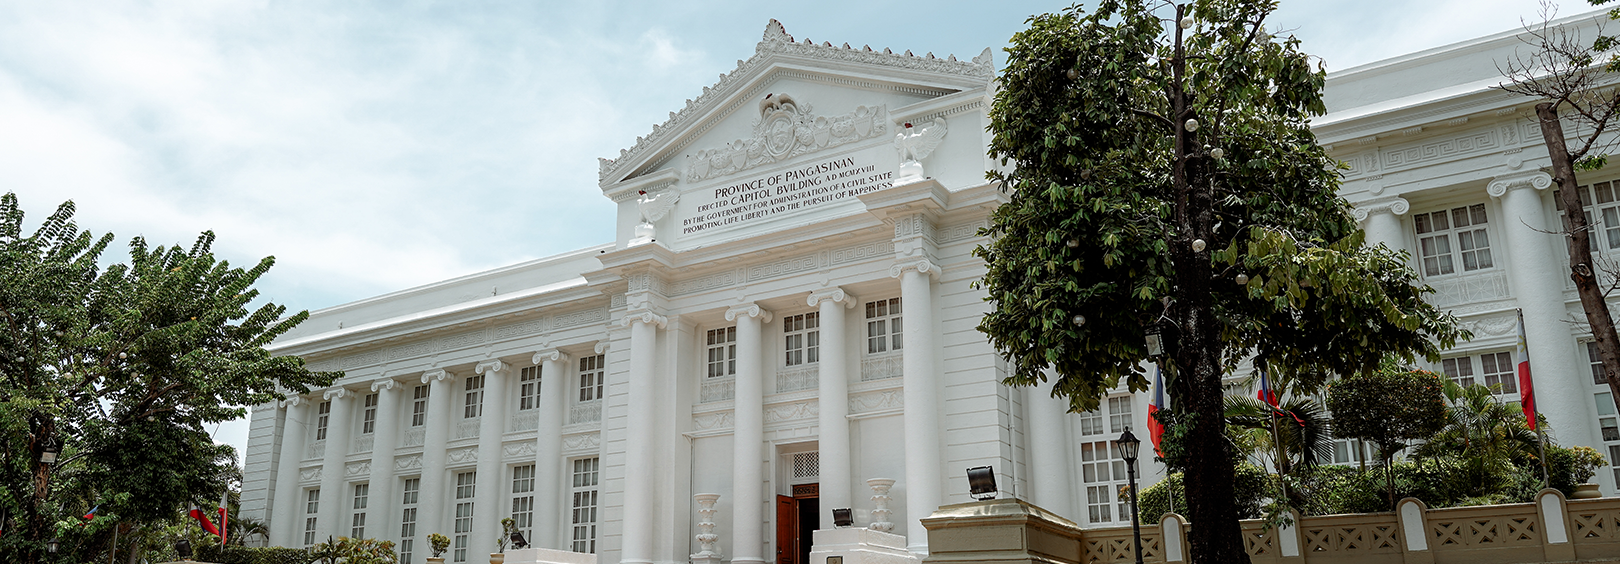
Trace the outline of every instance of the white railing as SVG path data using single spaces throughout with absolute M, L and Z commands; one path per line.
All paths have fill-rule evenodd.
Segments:
M 795 391 L 816 389 L 819 384 L 819 367 L 815 364 L 811 364 L 797 367 L 780 369 L 776 376 L 776 392 L 781 393 Z
M 709 403 L 732 400 L 735 396 L 735 377 L 726 377 L 724 378 L 707 378 L 702 384 L 700 392 L 700 403 Z
M 521 412 L 511 417 L 509 432 L 529 431 L 536 430 L 538 426 L 539 411 L 535 409 L 525 411 Z
M 402 441 L 400 446 L 406 447 L 415 446 L 422 446 L 425 441 L 425 429 L 421 427 L 413 427 L 405 431 L 402 435 Z
M 898 377 L 902 376 L 903 356 L 901 352 L 896 351 L 877 355 L 868 356 L 862 359 L 861 368 L 861 381 L 867 381 L 878 380 Z
M 364 434 L 355 439 L 351 447 L 351 453 L 363 453 L 372 452 L 374 449 L 375 434 Z
M 481 421 L 478 417 L 470 419 L 466 419 L 458 423 L 456 429 L 456 439 L 475 438 L 479 436 Z
M 324 439 L 310 444 L 307 451 L 306 459 L 320 459 L 324 458 L 326 443 Z
M 1510 294 L 1506 271 L 1498 269 L 1493 271 L 1427 281 L 1436 292 L 1427 298 L 1430 303 L 1438 307 L 1444 307 L 1509 298 Z
M 570 409 L 569 420 L 570 424 L 597 422 L 601 420 L 602 408 L 602 404 L 601 400 L 595 400 L 576 404 Z

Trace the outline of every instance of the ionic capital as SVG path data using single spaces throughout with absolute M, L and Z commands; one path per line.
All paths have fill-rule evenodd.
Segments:
M 504 373 L 509 366 L 500 359 L 493 359 L 477 363 L 474 370 L 476 374 L 483 375 L 487 373 Z
M 1541 171 L 1532 171 L 1496 177 L 1488 186 L 1487 191 L 1490 196 L 1500 198 L 1513 189 L 1522 188 L 1533 188 L 1537 190 L 1544 190 L 1552 186 L 1553 182 L 1551 176 Z
M 899 278 L 904 273 L 909 270 L 914 270 L 922 274 L 928 275 L 932 277 L 938 277 L 942 272 L 941 268 L 927 259 L 906 259 L 890 267 L 890 273 L 892 278 Z
M 451 374 L 441 369 L 435 369 L 423 373 L 421 377 L 421 383 L 425 384 L 429 384 L 435 381 L 450 381 L 453 377 Z
M 294 395 L 284 399 L 279 402 L 280 407 L 285 408 L 290 408 L 297 407 L 306 403 L 309 401 L 301 395 Z
M 343 399 L 353 395 L 354 394 L 347 389 L 342 387 L 325 390 L 322 395 L 324 400 L 329 401 L 336 399 Z
M 1372 214 L 1387 213 L 1399 216 L 1404 215 L 1410 210 L 1410 203 L 1403 198 L 1396 197 L 1380 198 L 1354 204 L 1353 216 L 1359 222 L 1365 222 Z
M 771 312 L 762 308 L 757 304 L 751 304 L 729 307 L 725 313 L 725 319 L 728 321 L 735 321 L 739 316 L 758 317 L 762 323 L 767 323 L 771 320 L 772 316 Z
M 399 383 L 395 380 L 391 378 L 383 378 L 375 381 L 371 383 L 370 388 L 373 393 L 377 393 L 385 391 L 391 391 L 396 388 L 400 387 Z
M 668 322 L 667 317 L 653 313 L 650 309 L 637 312 L 630 312 L 625 314 L 621 321 L 622 326 L 626 327 L 630 327 L 635 323 L 640 323 L 654 325 L 661 329 L 666 327 Z
M 594 352 L 599 355 L 604 354 L 610 347 L 611 343 L 608 341 L 598 341 L 593 348 Z
M 847 308 L 853 308 L 859 300 L 856 296 L 849 294 L 842 288 L 835 287 L 830 289 L 818 291 L 814 291 L 809 294 L 807 301 L 807 305 L 817 308 L 822 301 L 830 301 L 836 303 L 841 303 Z
M 531 359 L 532 364 L 539 365 L 545 362 L 559 362 L 567 363 L 571 361 L 571 357 L 565 353 L 557 349 L 549 349 L 534 353 Z

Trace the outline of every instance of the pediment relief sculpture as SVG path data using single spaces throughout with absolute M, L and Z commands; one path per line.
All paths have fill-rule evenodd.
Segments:
M 888 129 L 887 105 L 859 106 L 853 111 L 839 116 L 817 116 L 808 104 L 800 105 L 788 93 L 765 95 L 760 104 L 760 116 L 754 123 L 752 136 L 747 139 L 739 139 L 718 148 L 701 150 L 687 156 L 686 181 L 693 182 L 720 177 L 825 149 L 884 135 Z

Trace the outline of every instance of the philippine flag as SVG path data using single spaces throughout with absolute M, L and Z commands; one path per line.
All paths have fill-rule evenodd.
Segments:
M 1516 355 L 1518 380 L 1521 406 L 1527 421 L 1528 427 L 1532 430 L 1537 430 L 1536 409 L 1532 378 L 1527 349 L 1525 329 L 1521 310 L 1518 317 L 1518 339 Z
M 220 530 L 212 522 L 204 511 L 193 504 L 190 510 L 189 515 L 198 521 L 203 529 L 208 532 L 217 536 L 221 534 Z
M 1257 393 L 1257 398 L 1269 404 L 1274 408 L 1278 405 L 1279 401 L 1278 394 L 1271 389 L 1268 377 L 1264 370 L 1260 370 L 1260 389 Z
M 228 495 L 228 489 L 222 494 L 222 498 L 218 507 L 219 523 L 218 527 L 221 546 L 225 544 L 228 531 L 227 525 L 228 519 L 228 511 L 227 507 Z
M 1162 374 L 1162 368 L 1156 368 L 1155 379 L 1155 388 L 1152 402 L 1148 407 L 1148 417 L 1147 424 L 1151 440 L 1157 453 L 1162 457 L 1160 447 L 1164 425 L 1157 419 L 1157 414 L 1166 407 Z

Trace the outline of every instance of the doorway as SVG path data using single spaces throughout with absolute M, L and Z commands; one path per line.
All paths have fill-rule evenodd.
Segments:
M 809 557 L 813 544 L 813 532 L 819 528 L 819 484 L 795 484 L 791 496 L 777 495 L 777 564 L 809 564 Z

